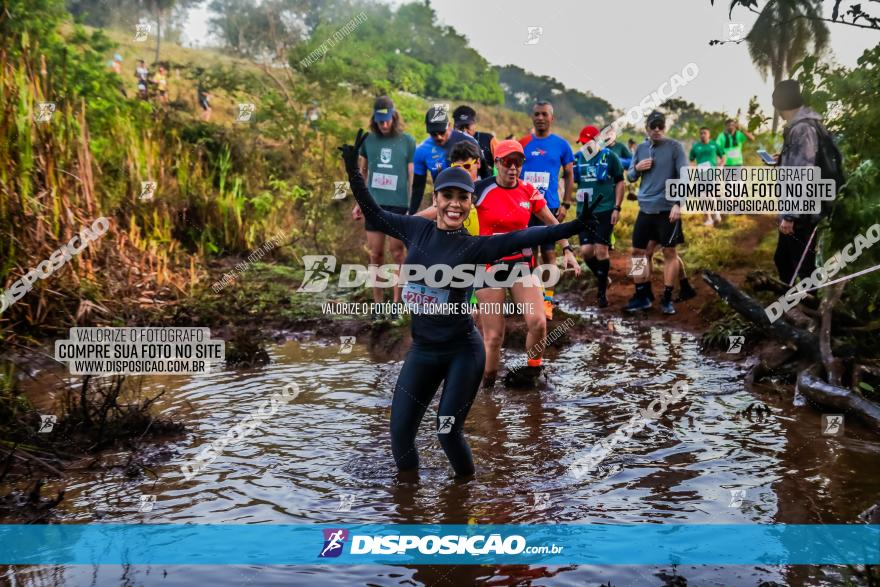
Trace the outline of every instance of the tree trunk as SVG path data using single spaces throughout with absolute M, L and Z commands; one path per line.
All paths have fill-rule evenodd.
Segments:
M 157 24 L 156 39 L 157 37 L 156 46 L 155 57 L 154 62 L 158 63 L 160 58 L 161 32 L 162 11 L 159 8 L 157 2 L 156 7 L 156 18 Z
M 777 84 L 781 81 L 782 75 L 782 70 L 781 66 L 777 65 L 773 67 L 773 72 L 774 90 Z M 779 116 L 778 110 L 774 107 L 773 111 L 772 128 L 772 134 L 776 135 L 778 130 Z M 785 58 L 781 55 L 776 58 L 781 59 Z M 780 48 L 780 53 L 785 49 Z
M 843 366 L 840 360 L 834 357 L 831 340 L 833 308 L 842 295 L 846 282 L 842 282 L 828 287 L 827 292 L 820 306 L 821 323 L 819 331 L 819 344 L 822 361 L 826 371 L 828 383 L 837 386 L 842 385 Z
M 820 361 L 821 357 L 818 340 L 814 335 L 804 330 L 791 325 L 783 317 L 771 324 L 765 313 L 763 306 L 719 275 L 711 271 L 703 271 L 702 279 L 713 288 L 723 300 L 741 315 L 781 342 L 792 344 L 809 358 L 815 361 Z

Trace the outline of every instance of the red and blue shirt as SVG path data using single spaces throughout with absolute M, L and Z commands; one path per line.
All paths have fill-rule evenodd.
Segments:
M 562 167 L 573 162 L 574 158 L 571 147 L 566 140 L 555 134 L 542 138 L 537 138 L 533 133 L 518 140 L 523 146 L 525 157 L 525 161 L 521 174 L 522 179 L 536 187 L 542 194 L 549 208 L 554 209 L 559 208 L 559 195 L 558 191 L 560 172 Z
M 532 214 L 536 214 L 548 205 L 543 196 L 533 185 L 518 179 L 516 186 L 509 188 L 498 185 L 495 175 L 479 181 L 475 184 L 474 199 L 478 217 L 481 236 L 488 236 L 521 230 L 527 227 Z M 527 249 L 522 253 L 506 257 L 502 260 L 520 260 L 531 255 L 531 250 Z

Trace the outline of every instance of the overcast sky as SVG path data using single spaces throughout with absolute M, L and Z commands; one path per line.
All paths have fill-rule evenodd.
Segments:
M 515 64 L 535 74 L 553 76 L 568 87 L 591 92 L 611 102 L 614 107 L 624 109 L 631 107 L 691 61 L 697 64 L 700 74 L 676 95 L 708 110 L 718 110 L 733 113 L 740 107 L 745 112 L 750 97 L 757 94 L 768 115 L 770 111 L 771 80 L 764 82 L 751 63 L 745 43 L 709 47 L 708 40 L 725 38 L 728 28 L 728 0 L 716 0 L 714 8 L 708 0 L 547 0 L 540 2 L 506 0 L 431 0 L 439 19 L 467 37 L 469 43 L 491 63 L 497 65 Z M 880 42 L 879 32 L 830 23 L 832 56 L 842 65 L 852 66 L 864 50 Z M 205 39 L 207 33 L 205 8 L 192 11 L 186 33 L 187 38 Z M 756 16 L 741 8 L 733 13 L 733 22 L 743 23 L 747 32 Z M 543 33 L 537 44 L 526 44 L 529 27 L 542 27 Z

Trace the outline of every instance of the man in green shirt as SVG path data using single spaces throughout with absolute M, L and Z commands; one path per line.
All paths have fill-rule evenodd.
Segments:
M 749 140 L 754 140 L 754 135 L 747 131 L 739 130 L 737 121 L 733 119 L 727 119 L 725 122 L 725 131 L 717 137 L 716 142 L 721 147 L 724 152 L 725 159 L 724 166 L 743 166 L 743 154 L 742 149 L 744 144 Z
M 692 147 L 689 156 L 690 166 L 700 168 L 709 167 L 722 166 L 725 155 L 719 143 L 710 141 L 710 130 L 706 127 L 700 128 L 700 139 Z M 717 212 L 707 213 L 707 218 L 704 224 L 713 227 L 721 222 L 721 214 Z
M 386 96 L 380 96 L 375 100 L 373 117 L 370 122 L 371 131 L 360 151 L 359 164 L 361 173 L 366 180 L 369 191 L 381 208 L 395 213 L 408 214 L 413 180 L 413 159 L 416 146 L 414 137 L 400 131 L 402 122 L 391 99 Z M 371 266 L 384 264 L 385 233 L 365 219 L 365 226 Z M 389 237 L 389 250 L 395 264 L 402 264 L 405 257 L 404 245 L 400 240 Z M 383 300 L 383 288 L 373 287 L 373 301 L 380 304 Z M 360 208 L 356 204 L 351 214 L 356 221 L 363 218 Z M 400 287 L 395 287 L 394 292 L 394 302 L 400 302 Z
M 585 230 L 579 234 L 582 258 L 596 277 L 598 292 L 598 307 L 603 308 L 608 306 L 606 295 L 610 265 L 609 252 L 613 228 L 618 221 L 624 194 L 624 169 L 617 155 L 610 148 L 599 149 L 595 140 L 600 131 L 594 126 L 586 126 L 581 130 L 578 141 L 583 147 L 576 152 L 573 167 L 578 215 L 584 205 L 591 205 L 597 198 L 601 199 L 594 211 Z
M 604 136 L 605 146 L 617 156 L 623 168 L 627 170 L 632 158 L 632 152 L 625 144 L 616 141 L 617 136 L 615 130 L 612 128 L 608 128 Z

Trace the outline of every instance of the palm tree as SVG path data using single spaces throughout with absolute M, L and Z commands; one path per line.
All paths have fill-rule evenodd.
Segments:
M 746 39 L 750 56 L 754 64 L 765 80 L 770 73 L 775 84 L 790 75 L 795 65 L 805 57 L 811 45 L 813 54 L 821 54 L 828 45 L 829 33 L 826 23 L 822 20 L 822 0 L 770 0 L 760 12 Z M 772 131 L 776 133 L 778 122 L 778 113 L 774 112 Z M 731 2 L 731 11 L 736 4 L 737 0 Z

